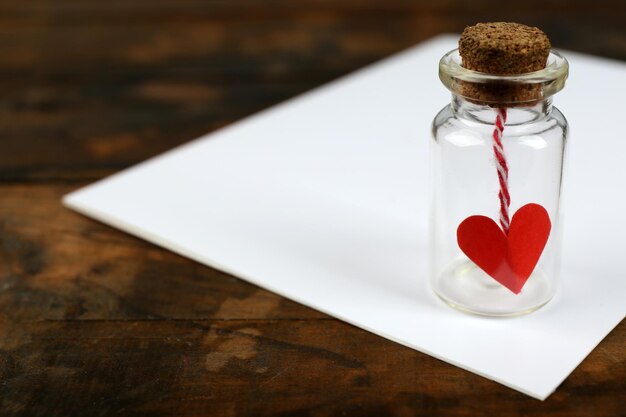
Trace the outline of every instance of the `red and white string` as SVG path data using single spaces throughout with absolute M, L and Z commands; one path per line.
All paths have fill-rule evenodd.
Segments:
M 510 224 L 509 212 L 510 202 L 510 196 L 508 186 L 508 166 L 503 147 L 502 140 L 504 128 L 507 116 L 507 111 L 503 107 L 496 110 L 495 127 L 493 133 L 493 148 L 498 176 L 500 189 L 498 194 L 500 202 L 500 223 L 505 234 L 508 236 Z

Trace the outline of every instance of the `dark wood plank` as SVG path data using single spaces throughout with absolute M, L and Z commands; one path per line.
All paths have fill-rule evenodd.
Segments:
M 626 3 L 617 1 L 569 2 L 528 1 L 502 10 L 498 1 L 425 3 L 405 1 L 380 2 L 365 0 L 341 2 L 310 0 L 296 3 L 284 0 L 270 2 L 174 0 L 129 2 L 121 0 L 102 2 L 67 0 L 58 1 L 40 0 L 33 1 L 5 0 L 0 6 L 0 162 L 0 181 L 78 180 L 94 179 L 118 170 L 326 82 L 442 32 L 458 32 L 467 24 L 491 18 L 517 20 L 543 27 L 557 46 L 626 60 Z M 433 104 L 433 114 L 441 106 Z
M 107 321 L 48 321 L 15 325 L 0 320 L 0 408 L 6 417 L 21 415 L 30 417 L 123 415 L 156 416 L 256 416 L 283 415 L 324 416 L 347 415 L 353 416 L 414 415 L 420 411 L 428 416 L 532 416 L 595 417 L 623 415 L 623 402 L 618 399 L 623 394 L 626 371 L 622 355 L 626 328 L 622 326 L 611 334 L 547 401 L 541 402 L 485 379 L 338 321 L 294 320 L 175 321 L 157 320 L 119 323 Z
M 145 320 L 163 318 L 175 320 L 194 319 L 292 319 L 325 318 L 324 315 L 261 289 L 229 275 L 193 262 L 72 212 L 61 206 L 60 197 L 73 188 L 66 186 L 15 185 L 0 187 L 0 312 L 14 321 L 53 320 Z
M 144 79 L 105 76 L 99 80 L 77 80 L 54 83 L 39 82 L 23 89 L 8 87 L 2 90 L 8 107 L 0 117 L 0 129 L 6 135 L 0 145 L 0 181 L 56 179 L 73 181 L 98 178 L 148 158 L 290 97 L 313 86 L 297 84 L 272 85 L 248 84 L 219 85 L 200 77 L 166 76 L 152 77 L 147 74 Z

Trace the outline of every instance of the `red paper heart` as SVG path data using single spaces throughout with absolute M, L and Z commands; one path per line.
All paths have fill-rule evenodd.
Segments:
M 520 208 L 511 219 L 508 237 L 504 234 L 502 229 L 489 217 L 478 215 L 471 216 L 462 221 L 457 230 L 457 240 L 460 248 L 476 265 L 501 284 L 516 294 L 520 292 L 536 265 L 543 251 L 551 230 L 551 223 L 546 209 L 540 205 L 532 203 Z

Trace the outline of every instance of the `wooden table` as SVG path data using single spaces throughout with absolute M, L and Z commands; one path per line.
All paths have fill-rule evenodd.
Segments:
M 466 24 L 489 19 L 514 20 L 543 27 L 557 46 L 626 60 L 626 8 L 622 1 L 526 1 L 505 12 L 501 1 L 442 1 L 425 4 L 393 0 L 204 1 L 196 0 L 1 0 L 0 5 L 0 410 L 2 416 L 94 416 L 117 415 L 173 416 L 290 415 L 323 416 L 442 415 L 607 416 L 624 415 L 626 325 L 619 325 L 545 403 L 428 356 L 398 345 L 256 287 L 234 277 L 183 258 L 62 208 L 59 199 L 67 192 L 440 33 L 460 31 Z

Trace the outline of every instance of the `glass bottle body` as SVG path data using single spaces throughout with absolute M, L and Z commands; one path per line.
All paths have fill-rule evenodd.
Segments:
M 486 216 L 498 223 L 501 207 L 498 195 L 501 189 L 494 150 L 494 129 L 498 106 L 476 104 L 454 93 L 452 102 L 437 115 L 433 123 L 432 160 L 434 181 L 431 226 L 431 273 L 432 287 L 439 297 L 455 308 L 478 314 L 498 316 L 518 315 L 533 311 L 545 304 L 554 296 L 557 287 L 560 244 L 560 227 L 559 210 L 564 157 L 567 133 L 567 122 L 559 110 L 553 107 L 550 98 L 526 105 L 506 108 L 506 120 L 501 139 L 508 168 L 507 188 L 510 194 L 509 212 L 512 217 L 522 207 L 530 203 L 541 205 L 547 212 L 551 226 L 546 244 L 536 265 L 519 293 L 515 293 L 497 281 L 469 258 L 459 246 L 458 233 L 459 225 L 470 216 Z

